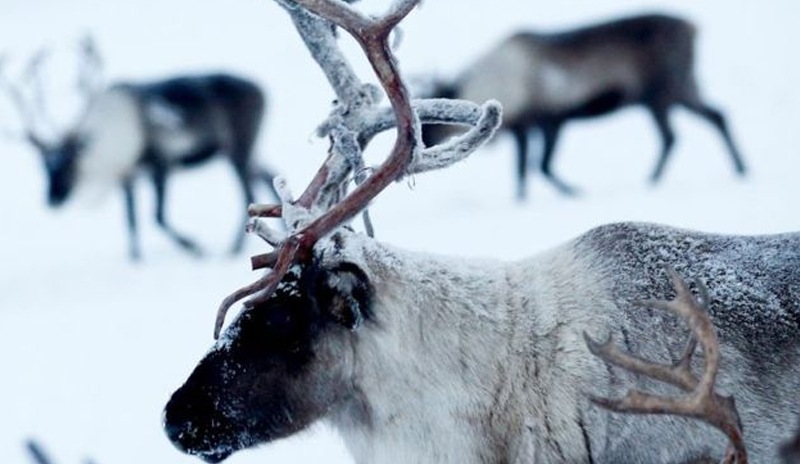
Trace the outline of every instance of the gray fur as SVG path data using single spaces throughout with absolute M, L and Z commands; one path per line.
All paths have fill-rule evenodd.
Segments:
M 635 300 L 673 296 L 666 270 L 670 266 L 685 278 L 702 280 L 711 292 L 710 316 L 718 331 L 723 356 L 718 382 L 720 391 L 735 397 L 752 463 L 778 462 L 778 446 L 790 437 L 800 409 L 795 397 L 800 385 L 800 234 L 746 237 L 705 234 L 656 225 L 627 223 L 601 226 L 561 246 L 524 261 L 509 263 L 457 259 L 405 252 L 344 230 L 317 244 L 319 269 L 333 269 L 345 262 L 362 270 L 346 279 L 350 288 L 360 279 L 370 283 L 374 295 L 367 307 L 359 306 L 365 323 L 347 330 L 321 327 L 308 343 L 313 356 L 301 367 L 302 376 L 279 377 L 282 390 L 267 388 L 270 368 L 256 374 L 263 377 L 252 389 L 241 382 L 255 374 L 240 361 L 237 346 L 252 328 L 245 325 L 257 308 L 245 309 L 201 364 L 203 375 L 194 374 L 167 405 L 166 422 L 171 438 L 183 449 L 215 461 L 256 442 L 248 402 L 283 397 L 285 411 L 295 411 L 291 428 L 270 426 L 267 441 L 300 430 L 318 418 L 337 427 L 358 463 L 632 463 L 678 463 L 720 459 L 727 444 L 725 436 L 698 421 L 670 416 L 615 415 L 591 404 L 585 395 L 620 396 L 632 386 L 657 393 L 678 393 L 668 388 L 608 366 L 590 354 L 582 338 L 584 330 L 597 339 L 612 333 L 626 349 L 648 359 L 666 362 L 679 355 L 689 333 L 682 322 L 667 314 L 634 305 Z M 222 446 L 208 424 L 237 433 Z M 193 397 L 212 401 L 211 409 L 192 408 Z M 210 416 L 177 417 L 178 411 L 205 410 Z M 180 441 L 188 431 L 181 421 L 191 425 L 192 445 Z
M 644 309 L 631 303 L 636 300 L 672 298 L 672 292 L 665 269 L 672 266 L 681 275 L 701 280 L 709 288 L 711 300 L 709 311 L 721 343 L 722 361 L 718 383 L 720 391 L 734 396 L 743 424 L 747 446 L 753 462 L 776 462 L 779 443 L 790 437 L 794 419 L 800 411 L 796 393 L 800 387 L 800 261 L 800 233 L 753 237 L 712 235 L 643 224 L 616 224 L 595 229 L 575 242 L 578 255 L 597 256 L 591 266 L 602 275 L 615 310 L 607 315 L 610 319 L 607 329 L 625 344 L 625 348 L 646 358 L 667 362 L 678 356 L 687 335 L 685 324 L 655 309 Z M 712 436 L 718 451 L 724 448 L 725 441 L 722 435 L 697 424 L 685 424 L 685 420 L 664 418 L 611 415 L 609 425 L 623 434 L 638 436 L 646 442 L 663 445 L 665 452 L 671 448 L 661 435 L 674 424 L 675 430 L 698 427 L 704 431 L 676 437 L 684 441 L 694 436 L 698 450 Z M 632 447 L 623 441 L 609 448 L 610 456 L 619 455 L 623 461 L 642 461 L 641 453 L 650 452 L 644 447 Z M 609 387 L 619 395 L 628 387 L 612 386 L 628 375 L 615 370 L 611 373 Z M 642 422 L 652 422 L 658 426 L 650 433 L 643 433 Z M 664 390 L 646 381 L 647 389 Z M 605 335 L 596 329 L 593 334 Z

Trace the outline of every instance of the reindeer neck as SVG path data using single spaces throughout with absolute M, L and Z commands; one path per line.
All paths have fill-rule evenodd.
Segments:
M 578 336 L 593 321 L 577 319 L 577 314 L 587 314 L 573 305 L 575 294 L 596 291 L 591 281 L 577 281 L 571 271 L 574 265 L 572 254 L 560 252 L 546 253 L 524 264 L 434 258 L 384 248 L 383 266 L 370 266 L 379 297 L 374 306 L 375 323 L 364 327 L 354 342 L 354 376 L 359 406 L 333 419 L 358 462 L 390 463 L 394 462 L 487 463 L 542 457 L 556 459 L 584 455 L 580 425 L 579 399 L 588 377 L 565 378 L 561 365 L 584 363 L 589 353 L 564 351 L 561 341 Z M 553 397 L 541 397 L 541 391 L 555 392 Z M 556 424 L 549 418 L 569 416 Z

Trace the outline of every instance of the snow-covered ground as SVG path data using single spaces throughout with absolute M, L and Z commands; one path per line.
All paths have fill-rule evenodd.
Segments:
M 527 204 L 513 202 L 512 145 L 505 137 L 448 171 L 418 177 L 396 185 L 377 201 L 372 211 L 379 238 L 399 246 L 439 253 L 513 259 L 538 252 L 604 222 L 623 220 L 654 221 L 709 231 L 749 234 L 799 230 L 800 117 L 800 66 L 796 61 L 798 5 L 792 0 L 767 2 L 675 0 L 663 3 L 643 0 L 487 1 L 428 0 L 406 20 L 399 58 L 409 75 L 434 71 L 450 76 L 505 33 L 520 28 L 558 29 L 624 13 L 665 9 L 691 17 L 700 27 L 698 67 L 701 85 L 709 100 L 724 109 L 751 171 L 744 181 L 735 177 L 720 138 L 703 122 L 680 110 L 672 115 L 680 138 L 663 183 L 653 189 L 644 182 L 655 162 L 658 142 L 649 114 L 634 108 L 605 119 L 568 125 L 557 154 L 556 170 L 584 192 L 578 199 L 562 198 L 534 175 Z M 77 463 L 90 456 L 98 464 L 196 462 L 174 450 L 160 430 L 161 408 L 210 344 L 216 304 L 233 289 L 253 279 L 246 255 L 231 258 L 226 253 L 240 216 L 240 198 L 228 166 L 221 162 L 171 179 L 169 206 L 174 225 L 199 239 L 211 256 L 200 261 L 184 255 L 156 230 L 151 219 L 152 195 L 146 181 L 139 190 L 144 262 L 132 265 L 126 258 L 126 240 L 120 196 L 115 193 L 95 206 L 72 205 L 58 212 L 45 209 L 41 163 L 28 148 L 7 138 L 0 143 L 0 463 L 30 463 L 21 445 L 28 436 L 40 439 L 60 464 Z M 140 0 L 132 2 L 33 0 L 0 0 L 0 52 L 7 51 L 12 67 L 40 45 L 52 46 L 55 54 L 49 74 L 54 112 L 62 123 L 74 112 L 78 101 L 67 97 L 74 79 L 73 45 L 84 31 L 93 32 L 106 59 L 108 78 L 146 79 L 187 71 L 225 69 L 253 77 L 268 89 L 271 102 L 258 157 L 284 174 L 298 192 L 327 151 L 325 142 L 310 137 L 333 96 L 280 8 L 268 0 Z M 320 426 L 302 436 L 233 456 L 230 463 L 267 462 L 351 462 L 335 434 Z M 15 115 L 7 101 L 0 98 L 0 128 L 17 130 Z M 353 44 L 347 46 L 364 77 L 369 75 Z M 376 162 L 391 137 L 383 137 L 371 154 Z M 249 238 L 248 254 L 263 250 L 258 240 Z M 376 11 L 387 2 L 363 2 Z

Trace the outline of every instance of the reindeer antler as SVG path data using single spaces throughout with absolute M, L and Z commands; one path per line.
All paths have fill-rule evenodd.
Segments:
M 678 387 L 689 393 L 680 399 L 659 396 L 631 389 L 622 399 L 610 399 L 590 396 L 590 400 L 601 407 L 617 412 L 643 414 L 670 414 L 700 419 L 725 433 L 731 442 L 724 462 L 746 464 L 747 457 L 741 425 L 733 398 L 719 395 L 714 391 L 720 356 L 716 334 L 707 312 L 709 301 L 707 289 L 700 281 L 694 281 L 701 298 L 697 301 L 686 284 L 675 271 L 668 270 L 677 293 L 676 297 L 669 301 L 645 301 L 637 304 L 673 312 L 686 320 L 691 332 L 687 346 L 679 360 L 671 365 L 652 363 L 619 350 L 613 343 L 611 335 L 605 343 L 597 343 L 584 332 L 584 338 L 591 353 L 608 363 L 618 366 L 633 373 L 646 376 Z M 704 369 L 699 381 L 691 371 L 691 358 L 695 351 L 698 340 L 702 346 L 704 357 Z
M 5 68 L 7 61 L 7 56 L 0 57 L 0 87 L 8 96 L 19 115 L 23 128 L 24 136 L 32 143 L 36 145 L 42 145 L 43 143 L 37 131 L 37 110 L 44 114 L 44 99 L 40 71 L 49 53 L 48 49 L 42 48 L 30 58 L 22 73 L 22 78 L 34 86 L 34 105 L 28 105 L 22 88 L 7 75 Z
M 329 137 L 331 144 L 328 156 L 305 190 L 295 202 L 283 185 L 280 189 L 282 205 L 257 205 L 248 209 L 252 217 L 282 217 L 292 234 L 279 244 L 275 252 L 252 258 L 254 268 L 272 266 L 260 280 L 238 290 L 223 300 L 217 314 L 214 337 L 218 338 L 227 311 L 236 301 L 259 292 L 263 293 L 245 303 L 251 306 L 268 298 L 292 264 L 306 262 L 316 241 L 365 209 L 369 202 L 390 184 L 406 175 L 444 167 L 463 159 L 489 138 L 500 123 L 500 105 L 493 101 L 480 106 L 465 102 L 455 102 L 447 108 L 453 111 L 444 116 L 441 103 L 417 102 L 413 107 L 389 42 L 391 31 L 421 0 L 396 0 L 382 17 L 374 18 L 365 16 L 347 3 L 337 0 L 277 0 L 289 13 L 313 57 L 321 67 L 337 96 L 337 104 L 328 119 L 318 129 L 318 135 Z M 391 105 L 391 114 L 377 107 L 379 92 L 372 86 L 361 83 L 338 48 L 333 25 L 340 27 L 353 36 L 365 53 Z M 471 130 L 447 144 L 421 150 L 419 112 L 433 118 L 454 118 L 460 123 L 473 126 Z M 364 176 L 362 147 L 374 134 L 392 127 L 397 127 L 397 138 L 390 154 L 385 161 L 368 176 Z M 359 186 L 345 196 L 346 180 L 353 171 L 360 180 Z M 266 234 L 262 227 L 260 235 L 275 242 L 273 234 Z
M 90 35 L 86 35 L 81 40 L 78 46 L 80 51 L 80 63 L 78 83 L 77 84 L 80 91 L 85 95 L 86 99 L 91 99 L 101 86 L 103 61 L 94 38 Z
M 95 101 L 101 93 L 103 88 L 103 77 L 102 75 L 104 62 L 99 52 L 96 42 L 92 36 L 88 34 L 82 38 L 78 44 L 79 56 L 79 65 L 78 76 L 76 86 L 83 98 L 82 107 L 75 120 L 75 125 L 73 129 L 80 127 L 86 120 L 90 112 Z

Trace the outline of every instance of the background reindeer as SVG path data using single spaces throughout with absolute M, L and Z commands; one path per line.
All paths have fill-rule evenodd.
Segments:
M 744 441 L 756 462 L 775 462 L 779 444 L 792 434 L 788 425 L 799 412 L 795 397 L 800 378 L 795 367 L 800 359 L 800 307 L 795 282 L 800 275 L 800 234 L 749 237 L 712 235 L 647 224 L 605 225 L 529 260 L 513 263 L 462 260 L 410 253 L 377 242 L 342 225 L 357 214 L 391 182 L 406 174 L 443 168 L 463 158 L 491 136 L 498 124 L 496 104 L 486 104 L 477 120 L 471 116 L 477 109 L 459 102 L 417 101 L 413 109 L 387 42 L 391 30 L 418 2 L 397 0 L 386 15 L 374 20 L 341 3 L 299 0 L 288 11 L 336 91 L 338 105 L 322 129 L 332 140 L 330 155 L 302 195 L 295 200 L 280 183 L 281 205 L 251 207 L 253 216 L 282 216 L 293 234 L 283 238 L 257 221 L 252 229 L 277 249 L 253 259 L 254 268 L 271 267 L 263 278 L 233 293 L 220 306 L 215 334 L 219 334 L 228 307 L 246 296 L 255 295 L 169 402 L 164 413 L 165 430 L 179 449 L 216 463 L 238 450 L 294 434 L 320 419 L 337 426 L 358 462 L 694 462 L 723 455 L 726 443 L 707 427 L 678 419 L 644 416 L 613 416 L 589 404 L 584 393 L 611 394 L 622 386 L 647 386 L 648 382 L 602 364 L 583 344 L 582 333 L 622 332 L 626 346 L 649 357 L 682 351 L 687 335 L 674 321 L 641 310 L 635 302 L 642 298 L 666 298 L 670 291 L 662 270 L 668 267 L 698 275 L 714 292 L 701 300 L 719 326 L 720 350 L 728 365 L 719 375 L 720 388 L 737 398 L 746 435 Z M 335 47 L 331 25 L 315 15 L 324 16 L 353 35 L 364 49 L 394 109 L 398 136 L 389 159 L 345 197 L 343 183 L 360 159 L 358 139 L 391 121 L 373 107 L 373 93 L 359 84 Z M 453 142 L 424 149 L 418 146 L 418 123 L 450 117 L 473 128 Z M 698 331 L 710 374 L 715 370 L 715 344 Z M 688 287 L 678 286 L 678 307 L 687 307 Z M 692 321 L 700 310 L 692 299 L 683 315 Z M 734 411 L 721 426 L 736 427 Z M 689 360 L 695 345 L 682 356 Z
M 224 74 L 181 76 L 159 81 L 140 83 L 121 82 L 105 87 L 100 84 L 101 60 L 92 41 L 88 39 L 82 44 L 82 66 L 79 84 L 85 98 L 85 108 L 69 129 L 54 137 L 42 135 L 44 104 L 40 73 L 45 55 L 40 53 L 30 61 L 26 74 L 33 87 L 34 98 L 29 100 L 22 88 L 6 77 L 1 82 L 18 111 L 25 130 L 24 138 L 42 157 L 47 177 L 47 199 L 50 206 L 60 206 L 80 188 L 103 188 L 110 184 L 121 185 L 124 195 L 127 224 L 130 238 L 129 253 L 132 260 L 140 257 L 134 189 L 135 178 L 143 171 L 150 176 L 155 192 L 155 219 L 160 228 L 181 248 L 195 255 L 201 255 L 201 247 L 169 224 L 166 215 L 167 180 L 173 171 L 202 164 L 218 156 L 223 156 L 231 163 L 247 204 L 254 201 L 254 179 L 263 179 L 272 190 L 272 173 L 255 165 L 252 158 L 255 143 L 261 127 L 265 108 L 265 96 L 257 84 L 236 76 Z M 239 252 L 243 244 L 243 225 L 237 232 L 231 251 Z
M 670 109 L 680 105 L 710 122 L 721 134 L 729 151 L 737 173 L 743 175 L 747 169 L 730 134 L 723 113 L 701 100 L 695 76 L 695 27 L 683 19 L 662 15 L 648 15 L 627 18 L 559 33 L 518 32 L 502 41 L 461 74 L 454 82 L 434 83 L 427 96 L 482 101 L 496 97 L 504 106 L 503 128 L 513 135 L 517 150 L 517 198 L 524 199 L 526 195 L 526 178 L 530 156 L 529 135 L 532 129 L 538 129 L 544 137 L 540 165 L 541 173 L 563 194 L 574 194 L 575 190 L 553 173 L 552 164 L 557 140 L 563 125 L 570 120 L 596 117 L 632 105 L 644 105 L 652 115 L 662 142 L 661 152 L 650 179 L 654 183 L 660 179 L 675 142 L 675 135 L 669 120 Z M 426 145 L 436 144 L 452 132 L 452 127 L 427 125 L 422 131 Z

